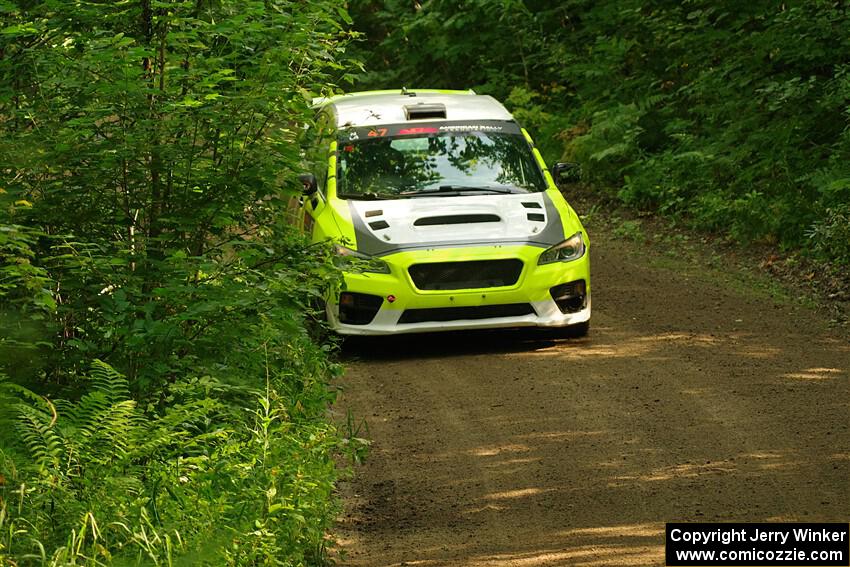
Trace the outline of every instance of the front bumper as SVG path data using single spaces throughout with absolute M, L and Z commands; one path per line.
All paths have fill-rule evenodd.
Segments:
M 543 249 L 530 246 L 494 246 L 419 250 L 382 257 L 390 265 L 391 274 L 359 273 L 345 273 L 343 290 L 327 303 L 328 322 L 335 331 L 344 335 L 380 335 L 472 329 L 523 327 L 562 327 L 583 323 L 589 320 L 591 314 L 589 253 L 572 262 L 560 262 L 539 266 L 536 261 Z M 519 259 L 524 263 L 517 282 L 507 286 L 465 289 L 422 290 L 416 287 L 408 270 L 411 265 L 440 262 L 468 262 Z M 360 310 L 352 316 L 352 305 Z

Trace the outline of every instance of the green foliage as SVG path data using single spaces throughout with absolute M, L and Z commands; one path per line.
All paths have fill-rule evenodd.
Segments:
M 37 239 L 43 235 L 30 227 L 14 225 L 2 225 L 0 229 L 0 279 L 0 293 L 9 303 L 28 312 L 37 311 L 51 313 L 57 308 L 50 288 L 51 282 L 49 275 L 45 269 L 32 263 L 35 256 L 33 247 Z
M 0 559 L 18 560 L 41 556 L 43 564 L 179 564 L 181 557 L 191 558 L 191 564 L 228 565 L 293 565 L 320 560 L 327 531 L 336 511 L 332 493 L 337 468 L 331 456 L 341 445 L 335 429 L 323 423 L 324 411 L 312 410 L 282 394 L 286 377 L 270 373 L 265 390 L 235 389 L 205 377 L 169 389 L 172 402 L 163 412 L 142 411 L 130 397 L 127 380 L 104 363 L 96 360 L 86 378 L 90 387 L 80 399 L 49 401 L 6 381 L 0 383 L 2 422 L 15 424 L 4 433 L 5 451 L 0 459 L 0 524 L 5 524 L 0 537 Z M 289 349 L 299 349 L 306 358 L 289 369 L 315 376 L 328 371 L 309 343 L 290 343 Z M 228 391 L 229 403 L 211 395 L 211 390 Z
M 565 158 L 581 161 L 586 179 L 632 206 L 688 219 L 693 226 L 723 232 L 739 240 L 767 240 L 792 249 L 805 249 L 846 265 L 846 258 L 829 235 L 839 235 L 833 212 L 850 203 L 848 118 L 850 81 L 845 55 L 850 39 L 838 32 L 850 25 L 850 16 L 843 5 L 820 0 L 794 3 L 689 0 L 685 2 L 623 0 L 551 2 L 547 0 L 458 2 L 450 0 L 427 0 L 412 3 L 354 0 L 350 4 L 356 27 L 363 34 L 362 55 L 370 72 L 363 76 L 364 87 L 396 85 L 471 88 L 505 99 L 521 121 L 532 128 L 549 161 Z M 562 148 L 551 143 L 553 137 L 563 141 Z
M 612 235 L 618 238 L 629 240 L 640 243 L 645 242 L 645 236 L 642 230 L 642 226 L 640 221 L 632 220 L 624 220 L 616 218 L 612 219 L 615 225 L 612 231 Z
M 311 120 L 310 99 L 315 94 L 330 94 L 358 65 L 346 59 L 348 14 L 334 0 L 146 1 L 91 3 L 22 0 L 0 3 L 0 329 L 0 423 L 0 564 L 91 565 L 118 564 L 297 565 L 322 562 L 326 531 L 335 514 L 333 455 L 360 447 L 357 441 L 344 443 L 325 415 L 334 393 L 329 383 L 339 371 L 304 329 L 313 307 L 338 277 L 322 249 L 312 247 L 288 226 L 286 214 L 297 188 L 304 124 Z
M 565 154 L 568 159 L 592 165 L 587 168 L 589 180 L 607 184 L 620 184 L 632 164 L 640 158 L 641 152 L 638 142 L 642 130 L 639 124 L 641 113 L 634 105 L 618 105 L 617 107 L 597 112 L 592 117 L 593 127 L 590 131 L 580 132 L 574 136 L 567 134 L 563 136 L 567 141 Z
M 85 6 L 56 0 L 7 6 L 0 57 L 0 169 L 7 202 L 4 221 L 42 232 L 36 247 L 24 231 L 16 240 L 0 241 L 0 248 L 21 242 L 8 286 L 27 285 L 35 305 L 56 306 L 61 348 L 48 359 L 46 373 L 61 381 L 71 376 L 61 369 L 81 368 L 92 358 L 106 358 L 127 375 L 135 392 L 145 390 L 199 362 L 211 346 L 235 340 L 233 320 L 251 318 L 283 299 L 290 308 L 323 284 L 307 275 L 322 269 L 298 239 L 288 235 L 281 211 L 287 209 L 300 157 L 300 126 L 309 118 L 309 91 L 328 91 L 331 75 L 340 75 L 346 34 L 340 27 L 341 12 L 333 2 L 153 2 Z
M 837 258 L 845 265 L 850 265 L 850 205 L 844 205 L 833 208 L 827 209 L 822 219 L 816 221 L 807 235 L 812 241 L 815 250 L 825 258 Z
M 0 371 L 4 366 L 21 369 L 38 367 L 38 358 L 53 345 L 45 338 L 54 327 L 52 316 L 57 307 L 53 294 L 54 283 L 47 270 L 35 263 L 37 241 L 44 235 L 33 227 L 10 224 L 0 224 L 0 327 L 3 331 L 0 335 Z

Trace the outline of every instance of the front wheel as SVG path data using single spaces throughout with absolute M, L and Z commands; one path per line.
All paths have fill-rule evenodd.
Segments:
M 325 299 L 314 297 L 309 300 L 305 310 L 304 325 L 310 338 L 315 342 L 320 344 L 326 341 L 331 334 L 328 326 L 326 312 L 326 304 Z
M 588 334 L 590 327 L 590 320 L 566 327 L 563 332 L 564 336 L 572 338 L 579 338 L 584 337 Z

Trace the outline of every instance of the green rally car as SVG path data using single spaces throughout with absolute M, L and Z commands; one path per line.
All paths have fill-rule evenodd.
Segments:
M 304 187 L 303 221 L 314 242 L 332 241 L 345 276 L 342 289 L 332 293 L 326 305 L 328 323 L 336 332 L 346 335 L 371 335 L 502 327 L 568 327 L 576 334 L 587 333 L 591 313 L 589 239 L 577 215 L 562 196 L 529 135 L 497 100 L 468 91 L 409 90 L 352 93 L 315 101 L 318 114 L 313 147 L 308 157 L 312 171 L 299 177 Z M 554 170 L 557 174 L 568 166 L 559 163 Z

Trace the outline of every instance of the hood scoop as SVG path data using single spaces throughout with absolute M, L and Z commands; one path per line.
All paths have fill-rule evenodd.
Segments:
M 423 226 L 446 225 L 463 224 L 482 223 L 501 222 L 502 218 L 494 214 L 458 214 L 456 215 L 446 215 L 425 217 L 419 218 L 414 221 L 414 226 Z

